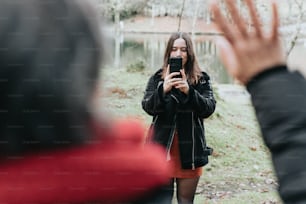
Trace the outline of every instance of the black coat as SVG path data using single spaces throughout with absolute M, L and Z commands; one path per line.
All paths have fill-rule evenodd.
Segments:
M 260 74 L 251 81 L 247 87 L 252 97 L 252 101 L 255 108 L 257 117 L 261 128 L 264 140 L 266 144 L 271 152 L 274 166 L 279 183 L 279 192 L 281 197 L 285 203 L 306 203 L 306 80 L 298 72 L 289 72 L 285 66 L 279 66 L 271 69 Z
M 190 85 L 189 94 L 187 95 L 175 89 L 168 94 L 164 94 L 163 89 L 163 80 L 161 77 L 161 70 L 159 70 L 149 79 L 142 102 L 142 107 L 148 114 L 153 116 L 152 129 L 152 140 L 166 147 L 169 157 L 170 148 L 172 143 L 175 130 L 177 130 L 182 168 L 187 169 L 195 168 L 206 165 L 208 162 L 208 156 L 211 152 L 211 148 L 206 146 L 205 133 L 203 119 L 209 117 L 214 112 L 216 103 L 214 98 L 209 76 L 204 72 L 198 83 L 195 85 Z

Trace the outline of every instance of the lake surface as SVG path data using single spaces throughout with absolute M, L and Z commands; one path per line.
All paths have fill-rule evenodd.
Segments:
M 158 34 L 122 33 L 117 35 L 113 35 L 109 37 L 108 60 L 108 65 L 114 68 L 120 68 L 139 63 L 145 64 L 145 68 L 154 71 L 162 67 L 163 55 L 166 48 L 166 44 L 170 35 L 168 34 Z M 217 56 L 217 51 L 216 47 L 212 41 L 213 35 L 195 35 L 193 40 L 194 44 L 194 48 L 201 68 L 209 74 L 213 83 L 226 84 L 231 84 L 235 82 L 227 73 Z M 306 53 L 306 39 L 304 43 L 297 43 L 288 59 L 289 65 L 294 68 L 296 67 L 300 67 L 300 71 L 306 75 L 305 63 L 306 63 L 305 57 Z
M 153 71 L 161 68 L 163 60 L 163 55 L 166 48 L 166 44 L 170 35 L 168 34 L 146 34 L 122 33 L 119 35 L 115 35 L 110 38 L 109 59 L 108 64 L 116 68 L 125 67 L 128 65 L 135 64 L 141 62 L 145 64 L 146 69 L 150 69 Z M 232 78 L 229 76 L 221 63 L 217 57 L 217 51 L 215 46 L 212 42 L 212 36 L 196 35 L 193 40 L 194 42 L 194 48 L 201 68 L 207 72 L 211 76 L 212 82 L 217 83 L 223 83 L 227 84 L 233 82 Z

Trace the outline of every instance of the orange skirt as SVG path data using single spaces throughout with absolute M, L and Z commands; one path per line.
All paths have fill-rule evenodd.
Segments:
M 177 134 L 174 135 L 174 136 L 172 145 L 170 151 L 170 161 L 173 169 L 172 174 L 172 178 L 196 178 L 201 176 L 202 174 L 203 168 L 201 167 L 195 168 L 194 170 L 192 169 L 182 169 L 181 165 L 179 149 L 178 138 Z

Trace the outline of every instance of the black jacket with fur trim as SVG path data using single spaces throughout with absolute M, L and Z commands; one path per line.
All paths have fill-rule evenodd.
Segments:
M 199 79 L 198 83 L 194 85 L 190 85 L 189 94 L 187 95 L 175 89 L 168 94 L 164 94 L 163 89 L 163 80 L 161 77 L 162 70 L 160 69 L 149 79 L 142 102 L 142 107 L 148 114 L 153 116 L 150 135 L 151 140 L 164 146 L 167 150 L 169 156 L 172 143 L 175 131 L 177 131 L 178 135 L 180 154 L 182 168 L 187 169 L 193 169 L 208 164 L 208 157 L 211 153 L 212 149 L 206 146 L 205 131 L 203 119 L 208 117 L 215 111 L 216 102 L 214 98 L 209 76 L 204 72 L 202 72 L 203 76 Z

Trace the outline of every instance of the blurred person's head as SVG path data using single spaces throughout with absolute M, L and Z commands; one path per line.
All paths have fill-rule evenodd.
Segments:
M 11 1 L 0 0 L 0 155 L 14 155 L 30 151 L 68 146 L 83 143 L 89 139 L 88 128 L 91 119 L 90 104 L 98 77 L 101 59 L 103 55 L 100 28 L 92 7 L 81 0 L 55 0 L 49 1 L 33 0 Z

